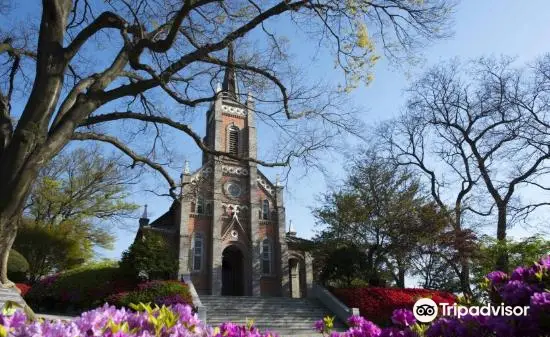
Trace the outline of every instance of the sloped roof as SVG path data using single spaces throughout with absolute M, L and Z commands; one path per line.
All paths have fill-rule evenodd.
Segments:
M 158 218 L 149 224 L 150 227 L 167 229 L 176 227 L 176 212 L 178 205 L 179 207 L 179 203 L 178 201 L 174 201 L 167 212 L 166 212 Z

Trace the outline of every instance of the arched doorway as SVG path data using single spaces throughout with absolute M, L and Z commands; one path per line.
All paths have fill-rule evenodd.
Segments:
M 240 296 L 244 295 L 244 270 L 243 255 L 240 249 L 236 245 L 231 245 L 224 249 L 222 256 L 222 295 L 235 296 Z
M 290 292 L 290 298 L 298 298 L 302 297 L 302 289 L 301 265 L 300 260 L 296 258 L 289 258 L 289 270 Z

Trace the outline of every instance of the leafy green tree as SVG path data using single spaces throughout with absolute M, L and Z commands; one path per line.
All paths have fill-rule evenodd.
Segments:
M 320 279 L 323 284 L 337 287 L 350 287 L 359 280 L 369 280 L 367 261 L 367 256 L 362 250 L 355 246 L 351 245 L 347 245 L 329 250 L 327 259 L 324 261 L 320 277 Z
M 125 201 L 127 186 L 135 178 L 124 176 L 117 164 L 117 158 L 105 158 L 96 147 L 64 152 L 54 159 L 40 172 L 39 177 L 30 194 L 20 226 L 20 234 L 13 244 L 30 263 L 29 280 L 34 282 L 44 275 L 70 268 L 87 261 L 93 257 L 95 247 L 112 248 L 114 237 L 109 228 L 123 218 L 130 216 L 137 206 Z
M 163 280 L 175 278 L 178 267 L 177 258 L 172 247 L 161 234 L 149 230 L 138 234 L 138 238 L 127 250 L 123 252 L 120 264 L 121 269 L 125 274 L 130 276 L 135 279 L 144 278 L 151 280 L 159 279 Z
M 62 226 L 48 226 L 32 223 L 20 225 L 19 234 L 15 240 L 14 247 L 22 252 L 29 263 L 28 280 L 32 283 L 36 282 L 42 277 L 51 273 L 68 269 L 76 266 L 88 260 L 92 257 L 92 245 L 81 232 L 75 235 L 71 227 L 67 228 L 67 222 Z
M 105 229 L 108 221 L 114 221 L 130 216 L 137 206 L 126 201 L 128 185 L 134 181 L 135 176 L 124 174 L 117 163 L 118 158 L 113 157 L 109 158 L 104 156 L 98 147 L 85 148 L 78 148 L 71 151 L 63 152 L 49 163 L 40 173 L 37 181 L 32 190 L 25 208 L 25 218 L 39 224 L 58 225 L 68 222 L 79 223 L 88 223 L 87 227 L 91 229 L 89 238 L 92 242 L 102 245 L 107 245 L 112 238 Z M 93 222 L 95 218 L 103 221 L 101 223 Z
M 420 209 L 418 215 L 425 226 L 425 230 L 429 231 L 429 240 L 416 247 L 411 260 L 412 265 L 411 274 L 420 278 L 424 288 L 456 292 L 461 292 L 471 299 L 472 295 L 469 280 L 470 275 L 462 270 L 461 257 L 465 254 L 472 259 L 478 249 L 478 238 L 472 230 L 458 230 L 453 225 L 454 221 L 448 211 L 440 207 L 437 202 L 430 202 Z
M 427 242 L 440 231 L 438 223 L 423 222 L 419 213 L 425 203 L 419 184 L 407 171 L 380 159 L 368 152 L 365 157 L 355 163 L 346 182 L 341 190 L 324 195 L 323 205 L 313 211 L 319 225 L 324 227 L 315 240 L 335 245 L 344 244 L 356 246 L 365 251 L 367 275 L 378 283 L 383 279 L 381 275 L 390 275 L 390 280 L 400 287 L 404 287 L 406 274 L 410 267 L 410 260 L 416 247 Z
M 510 239 L 504 243 L 491 236 L 482 236 L 479 250 L 479 254 L 477 254 L 473 264 L 474 266 L 472 271 L 474 282 L 479 285 L 488 273 L 494 270 L 494 262 L 496 258 L 502 254 L 502 251 L 506 251 L 511 265 L 516 266 L 523 266 L 530 265 L 537 261 L 543 256 L 550 254 L 550 241 L 542 236 L 537 235 L 517 240 Z

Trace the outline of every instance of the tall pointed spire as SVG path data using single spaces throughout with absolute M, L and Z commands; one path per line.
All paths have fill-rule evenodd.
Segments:
M 237 98 L 237 87 L 235 70 L 234 63 L 235 65 L 234 56 L 233 43 L 229 43 L 228 48 L 227 61 L 228 65 L 226 67 L 224 78 L 222 86 L 222 92 L 227 93 L 228 96 L 235 99 Z
M 144 207 L 144 210 L 142 215 L 140 219 L 139 218 L 139 223 L 140 227 L 148 226 L 149 225 L 149 221 L 147 209 L 147 203 Z

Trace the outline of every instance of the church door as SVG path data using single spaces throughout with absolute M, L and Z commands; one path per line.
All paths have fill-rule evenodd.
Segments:
M 244 295 L 244 270 L 243 255 L 240 249 L 235 246 L 229 246 L 223 251 L 222 260 L 222 295 L 233 296 L 240 296 Z

